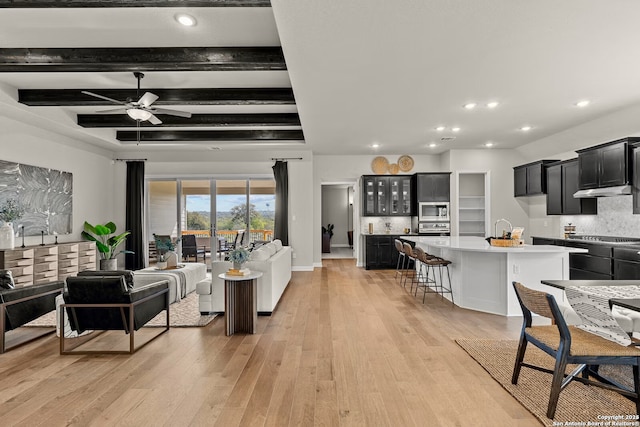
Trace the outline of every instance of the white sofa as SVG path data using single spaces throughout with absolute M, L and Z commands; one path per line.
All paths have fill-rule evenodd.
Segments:
M 259 315 L 271 315 L 291 278 L 291 247 L 282 245 L 277 240 L 253 250 L 249 261 L 242 266 L 253 271 L 259 271 L 264 274 L 257 280 L 257 309 Z M 199 296 L 199 312 L 204 313 L 221 313 L 225 312 L 224 303 L 224 281 L 217 276 L 229 270 L 232 266 L 231 261 L 213 261 L 211 267 L 211 282 L 203 281 L 197 284 L 196 292 Z

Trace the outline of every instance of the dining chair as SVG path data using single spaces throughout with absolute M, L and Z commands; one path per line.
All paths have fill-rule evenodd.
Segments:
M 204 263 L 206 260 L 206 253 L 205 246 L 198 246 L 196 236 L 191 234 L 187 234 L 182 236 L 182 253 L 183 259 L 188 261 L 190 257 L 195 257 L 195 261 L 198 262 L 198 258 L 201 254 Z
M 640 415 L 640 349 L 634 346 L 624 346 L 573 326 L 567 324 L 553 295 L 528 288 L 518 282 L 512 282 L 524 317 L 511 383 L 517 385 L 521 368 L 524 367 L 553 374 L 547 412 L 547 418 L 554 418 L 561 391 L 573 380 L 589 385 L 605 388 L 620 393 L 635 402 L 636 410 Z M 631 365 L 633 370 L 634 386 L 633 391 L 597 373 L 600 364 L 619 365 Z M 549 369 L 522 361 L 529 342 L 555 359 L 554 369 Z M 551 319 L 553 325 L 532 326 L 532 313 Z M 569 374 L 565 373 L 568 364 L 580 365 Z M 597 382 L 588 378 L 593 377 Z

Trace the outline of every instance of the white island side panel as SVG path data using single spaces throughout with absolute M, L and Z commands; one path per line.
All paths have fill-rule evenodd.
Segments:
M 406 239 L 414 242 L 428 253 L 450 260 L 451 280 L 455 304 L 461 307 L 484 312 L 508 316 L 518 316 L 522 315 L 512 284 L 513 281 L 518 281 L 531 288 L 550 291 L 541 285 L 540 280 L 555 278 L 569 279 L 569 252 L 582 252 L 586 250 L 554 246 L 524 246 L 513 248 L 501 248 L 489 246 L 484 239 L 476 237 L 432 238 L 418 237 Z M 561 301 L 564 300 L 564 292 L 552 290 L 552 294 Z

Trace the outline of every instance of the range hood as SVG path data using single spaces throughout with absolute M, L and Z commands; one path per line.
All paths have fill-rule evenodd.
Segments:
M 611 197 L 615 196 L 628 195 L 632 194 L 632 189 L 631 185 L 621 185 L 623 186 L 618 186 L 598 188 L 577 191 L 573 196 L 575 198 L 582 198 L 605 197 Z

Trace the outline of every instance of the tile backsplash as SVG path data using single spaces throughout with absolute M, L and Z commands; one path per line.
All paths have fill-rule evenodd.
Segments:
M 390 234 L 403 234 L 403 228 L 411 228 L 411 217 L 368 217 L 361 217 L 361 234 L 369 234 L 369 223 L 373 223 L 373 233 L 376 234 L 384 233 L 386 229 L 385 223 L 389 222 L 391 226 Z
M 560 227 L 571 223 L 576 225 L 576 233 L 579 234 L 630 237 L 640 237 L 640 215 L 634 215 L 632 205 L 632 195 L 608 197 L 598 198 L 598 215 L 561 216 Z M 561 228 L 560 235 L 564 232 Z

